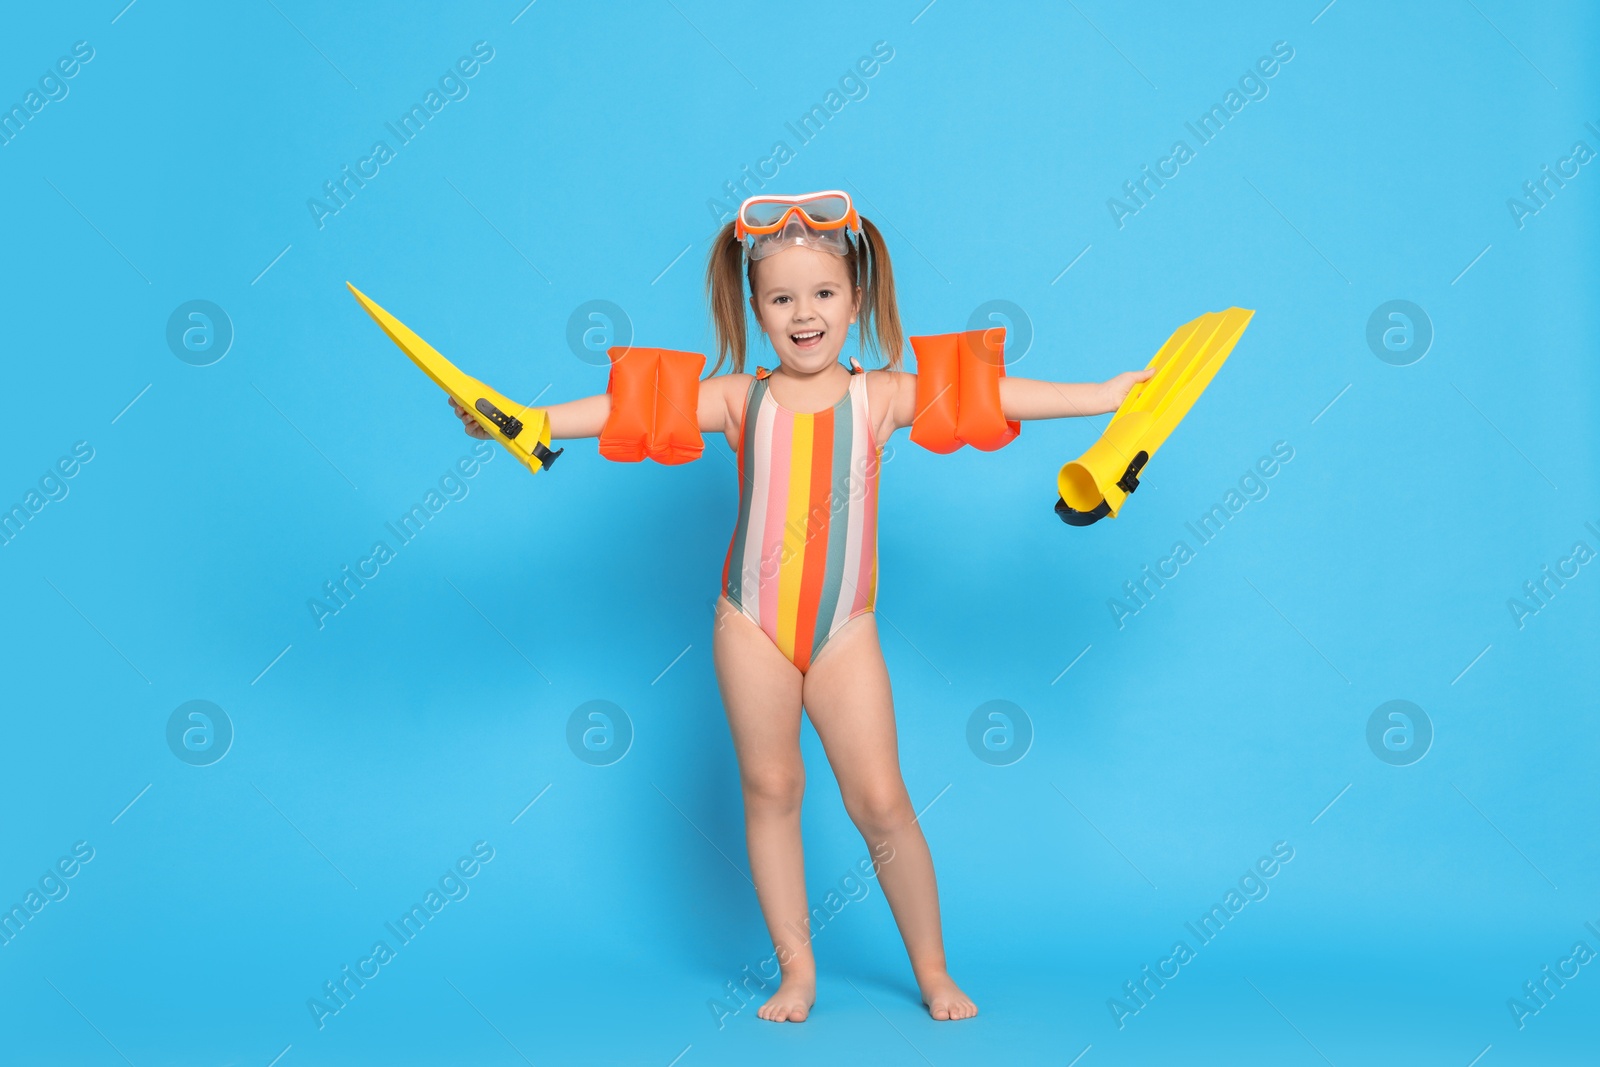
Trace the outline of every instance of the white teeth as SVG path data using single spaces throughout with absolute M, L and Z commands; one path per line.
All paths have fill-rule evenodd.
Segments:
M 798 342 L 810 340 L 822 336 L 822 330 L 792 334 L 791 337 L 794 341 Z

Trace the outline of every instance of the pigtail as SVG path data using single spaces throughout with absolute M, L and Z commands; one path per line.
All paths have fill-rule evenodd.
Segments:
M 862 253 L 856 274 L 863 293 L 857 334 L 864 352 L 867 346 L 869 336 L 890 370 L 898 370 L 902 364 L 903 332 L 898 312 L 892 268 L 886 245 L 878 228 L 866 218 L 861 217 L 863 238 L 858 242 Z
M 706 275 L 706 288 L 718 349 L 718 359 L 711 372 L 714 376 L 725 363 L 731 363 L 733 373 L 741 373 L 745 365 L 747 342 L 743 262 L 743 250 L 735 235 L 735 222 L 729 221 L 714 238 Z

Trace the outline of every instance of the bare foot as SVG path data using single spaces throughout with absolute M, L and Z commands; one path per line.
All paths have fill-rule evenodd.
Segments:
M 779 1022 L 804 1022 L 815 1000 L 815 976 L 807 978 L 784 977 L 774 995 L 758 1009 L 757 1015 L 762 1019 Z
M 923 1001 L 933 1019 L 939 1021 L 966 1019 L 977 1015 L 978 1009 L 974 1002 L 964 994 L 946 972 L 919 983 Z

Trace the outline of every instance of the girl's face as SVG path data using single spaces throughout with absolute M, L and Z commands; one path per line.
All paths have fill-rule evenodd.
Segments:
M 858 317 L 860 291 L 851 285 L 844 257 L 797 245 L 765 258 L 755 264 L 751 302 L 758 321 L 783 365 L 800 373 L 814 373 L 837 361 L 850 326 Z

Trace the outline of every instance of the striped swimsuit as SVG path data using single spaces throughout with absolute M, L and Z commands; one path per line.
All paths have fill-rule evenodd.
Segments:
M 850 619 L 874 608 L 877 576 L 877 488 L 881 452 L 870 430 L 865 374 L 852 369 L 847 394 L 829 410 L 800 414 L 781 407 L 770 394 L 770 372 L 761 368 L 747 395 L 739 454 L 740 507 L 723 572 L 723 592 L 730 602 L 764 631 L 782 653 L 805 673 L 830 637 Z

